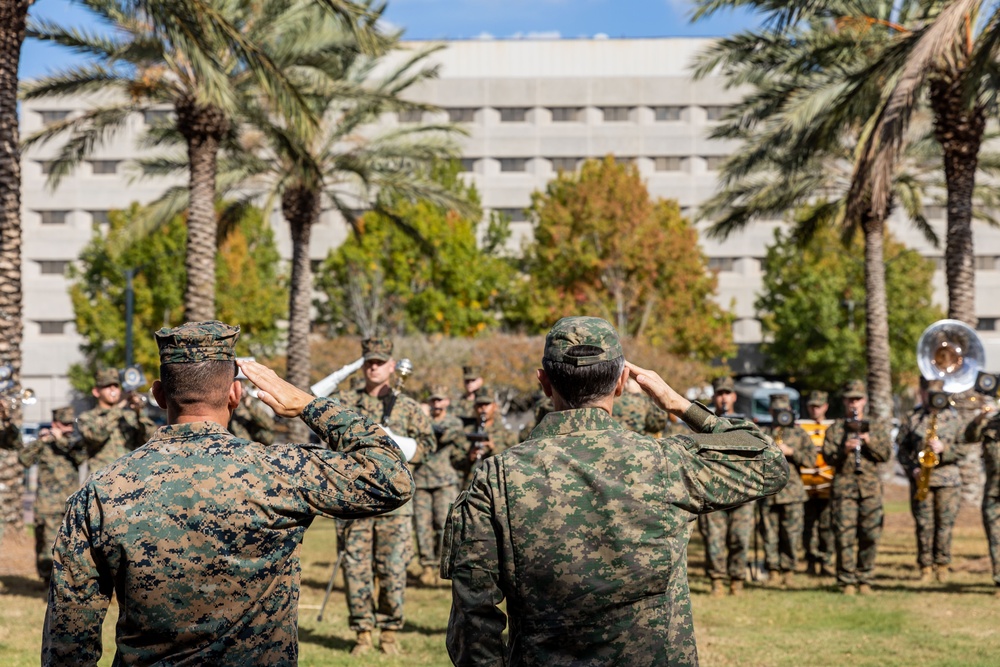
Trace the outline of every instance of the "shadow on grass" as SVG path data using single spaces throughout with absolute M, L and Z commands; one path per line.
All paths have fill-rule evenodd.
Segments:
M 447 630 L 443 627 L 424 626 L 408 620 L 404 622 L 404 627 L 402 632 L 411 632 L 428 636 L 445 635 Z
M 325 590 L 329 583 L 328 579 L 321 580 L 313 579 L 307 579 L 303 578 L 300 583 L 302 587 L 307 587 L 325 591 Z M 333 590 L 340 591 L 344 590 L 343 586 L 340 583 L 340 578 L 339 576 L 335 582 Z
M 355 642 L 341 637 L 319 633 L 307 627 L 300 627 L 298 633 L 300 642 L 314 644 L 326 648 L 345 652 L 349 652 L 353 647 Z
M 0 577 L 0 595 L 11 595 L 29 597 L 46 600 L 48 589 L 47 585 L 37 579 L 14 575 L 4 575 Z

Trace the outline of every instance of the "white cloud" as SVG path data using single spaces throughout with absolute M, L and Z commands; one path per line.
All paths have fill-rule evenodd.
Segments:
M 561 31 L 553 30 L 551 31 L 537 31 L 529 32 L 523 36 L 524 39 L 535 40 L 556 40 L 561 39 Z
M 491 40 L 495 39 L 494 35 L 484 31 L 475 36 L 474 39 L 485 40 Z

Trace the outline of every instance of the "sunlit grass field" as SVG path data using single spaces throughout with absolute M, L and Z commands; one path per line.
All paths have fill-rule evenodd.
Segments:
M 1000 599 L 994 597 L 984 533 L 977 508 L 963 508 L 955 534 L 953 572 L 948 584 L 921 585 L 917 581 L 913 524 L 902 488 L 887 488 L 886 523 L 878 559 L 876 596 L 848 598 L 837 593 L 833 578 L 817 579 L 800 573 L 792 590 L 770 590 L 752 583 L 743 597 L 709 598 L 703 563 L 703 550 L 695 532 L 689 555 L 696 630 L 702 665 L 709 667 L 790 667 L 832 665 L 993 667 L 1000 664 Z M 411 587 L 407 592 L 407 627 L 400 637 L 405 656 L 390 658 L 374 653 L 357 660 L 349 657 L 354 635 L 347 627 L 345 597 L 340 586 L 334 589 L 322 623 L 316 620 L 333 564 L 335 537 L 332 521 L 318 520 L 307 534 L 302 553 L 303 566 L 300 617 L 300 664 L 305 666 L 370 665 L 450 665 L 444 646 L 450 599 L 448 590 Z M 0 567 L 4 590 L 0 595 L 0 664 L 6 666 L 37 665 L 44 610 L 44 593 L 34 579 L 27 538 L 13 548 L 5 545 Z M 105 624 L 105 655 L 100 665 L 112 664 L 115 611 L 111 610 Z

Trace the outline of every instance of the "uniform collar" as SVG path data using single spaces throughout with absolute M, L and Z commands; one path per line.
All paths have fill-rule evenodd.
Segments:
M 232 437 L 228 430 L 216 423 L 207 421 L 203 422 L 195 422 L 180 424 L 168 425 L 160 427 L 154 435 L 151 441 L 168 441 L 181 440 L 208 435 L 226 435 Z
M 585 408 L 569 410 L 550 412 L 545 415 L 542 420 L 531 432 L 531 438 L 538 438 L 572 434 L 576 432 L 613 429 L 620 430 L 624 429 L 606 411 L 600 408 Z

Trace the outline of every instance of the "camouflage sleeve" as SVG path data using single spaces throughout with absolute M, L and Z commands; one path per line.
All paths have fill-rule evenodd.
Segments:
M 964 443 L 974 443 L 981 442 L 983 438 L 983 432 L 989 422 L 992 415 L 992 411 L 984 411 L 971 420 L 964 429 L 963 440 Z
M 18 452 L 18 461 L 24 468 L 29 468 L 40 460 L 43 446 L 43 438 L 38 438 L 27 445 Z
M 130 451 L 139 448 L 151 439 L 157 428 L 155 424 L 150 418 L 131 409 L 117 408 L 118 414 L 118 426 L 125 437 L 125 447 Z
M 839 467 L 845 457 L 842 439 L 843 439 L 844 429 L 842 421 L 838 420 L 825 431 L 822 453 L 825 462 L 835 468 Z
M 956 413 L 954 416 L 948 419 L 939 429 L 938 436 L 942 443 L 944 448 L 940 455 L 940 460 L 941 464 L 953 464 L 959 461 L 959 454 L 957 446 L 962 440 L 962 426 L 961 421 Z
M 897 451 L 897 456 L 900 464 L 904 470 L 909 470 L 917 466 L 916 455 L 914 446 L 914 442 L 917 438 L 909 423 L 902 423 L 896 439 Z
M 472 467 L 473 463 L 469 458 L 469 454 L 472 444 L 468 439 L 463 430 L 460 442 L 454 447 L 450 455 L 451 464 L 458 472 L 468 472 Z
M 892 454 L 891 433 L 889 425 L 885 422 L 880 420 L 871 420 L 870 425 L 869 440 L 863 447 L 870 455 L 873 460 L 880 463 L 886 462 L 890 459 Z
M 449 446 L 457 449 L 465 445 L 466 440 L 460 419 L 453 422 L 449 422 L 444 428 L 444 430 L 439 439 L 439 450 Z
M 694 434 L 673 436 L 664 442 L 682 442 L 684 453 L 690 460 L 680 467 L 686 478 L 686 485 L 700 512 L 711 511 L 739 505 L 758 498 L 775 494 L 785 486 L 789 477 L 789 468 L 785 457 L 771 439 L 766 436 L 751 422 L 743 420 L 730 420 L 713 415 L 702 405 L 694 403 L 683 416 L 684 421 L 692 427 Z
M 109 417 L 110 410 L 94 409 L 83 413 L 77 418 L 76 426 L 86 450 L 88 456 L 93 456 L 100 452 L 111 436 L 111 431 L 117 420 L 112 421 Z
M 498 538 L 493 527 L 492 496 L 485 471 L 481 469 L 474 477 L 469 490 L 460 495 L 449 515 L 445 528 L 441 576 L 452 581 L 452 606 L 448 625 L 446 644 L 449 655 L 455 666 L 500 667 L 505 664 L 505 650 L 502 634 L 506 627 L 506 616 L 499 606 L 505 597 L 500 587 Z
M 792 463 L 799 467 L 812 467 L 815 462 L 815 448 L 809 435 L 801 428 L 796 426 L 793 430 L 795 434 L 794 453 L 792 457 Z
M 89 485 L 70 498 L 66 515 L 53 550 L 53 569 L 43 630 L 42 649 L 42 665 L 48 666 L 67 665 L 96 666 L 102 654 L 102 625 L 113 592 L 113 582 L 108 565 L 97 560 L 101 530 L 99 501 Z
M 419 463 L 427 456 L 436 450 L 436 443 L 431 420 L 420 408 L 418 404 L 414 401 L 414 408 L 409 415 L 408 424 L 409 433 L 407 435 L 416 439 L 418 446 L 417 454 L 411 459 L 410 464 Z
M 22 441 L 19 425 L 15 421 L 8 419 L 4 419 L 0 421 L 0 449 L 7 450 L 15 450 L 21 447 Z

